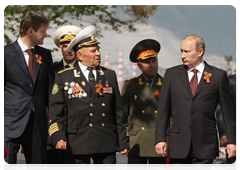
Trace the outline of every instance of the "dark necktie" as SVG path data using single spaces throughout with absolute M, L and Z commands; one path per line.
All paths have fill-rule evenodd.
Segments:
M 33 64 L 33 49 L 27 49 L 26 52 L 27 52 L 29 56 L 28 67 L 32 80 L 34 80 Z
M 88 76 L 89 82 L 93 90 L 95 89 L 95 77 L 93 73 L 93 69 L 95 68 L 90 67 L 86 68 L 90 71 L 89 72 Z
M 192 91 L 193 97 L 194 95 L 198 85 L 198 81 L 197 74 L 198 70 L 195 69 L 191 70 L 195 73 L 194 74 L 190 82 L 190 86 Z
M 147 83 L 149 90 L 151 88 L 151 84 L 152 80 L 150 78 L 149 80 L 148 78 Z
M 27 49 L 26 52 L 27 52 L 29 56 L 28 67 L 32 80 L 34 80 L 34 76 L 33 65 L 33 49 Z M 32 104 L 32 110 L 35 112 L 34 104 Z
M 69 68 L 70 66 L 69 65 L 65 65 L 65 68 Z

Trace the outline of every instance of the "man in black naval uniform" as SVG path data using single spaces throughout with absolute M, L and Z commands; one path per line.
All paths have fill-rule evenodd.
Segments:
M 53 37 L 54 42 L 57 47 L 59 47 L 63 57 L 61 61 L 55 62 L 53 64 L 55 76 L 59 71 L 64 69 L 65 68 L 73 67 L 76 61 L 76 56 L 74 51 L 70 53 L 66 53 L 66 49 L 69 44 L 73 39 L 82 29 L 76 26 L 70 25 L 66 25 L 57 29 L 54 34 Z M 50 136 L 48 134 L 47 145 L 47 163 L 52 164 L 58 164 L 58 163 L 62 164 L 66 163 L 66 151 L 56 149 Z M 48 114 L 48 110 L 47 108 L 47 112 Z
M 127 154 L 129 146 L 128 139 L 126 135 L 126 128 L 128 125 L 127 118 L 125 115 L 123 105 L 117 83 L 117 80 L 115 72 L 100 66 L 100 55 L 98 43 L 95 38 L 96 30 L 94 26 L 90 25 L 77 34 L 76 36 L 67 47 L 67 52 L 76 51 L 77 61 L 73 67 L 70 67 L 58 72 L 54 84 L 50 101 L 49 128 L 49 134 L 55 144 L 56 149 L 67 150 L 68 155 L 67 159 L 68 163 L 90 163 L 90 158 L 92 158 L 94 163 L 100 164 L 101 163 L 116 163 L 116 151 L 118 151 L 122 154 Z M 64 110 L 68 110 L 65 117 Z M 66 128 L 64 123 L 66 120 Z

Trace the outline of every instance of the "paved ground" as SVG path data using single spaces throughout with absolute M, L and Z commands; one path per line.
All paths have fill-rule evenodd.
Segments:
M 117 153 L 116 156 L 117 160 L 117 164 L 127 164 L 127 156 L 126 155 L 122 155 L 119 153 Z M 19 152 L 17 158 L 17 164 L 25 164 L 25 159 L 23 154 Z
M 117 170 L 126 170 L 127 161 L 127 157 L 126 155 L 122 155 L 118 153 L 117 154 Z M 25 170 L 27 169 L 26 166 L 24 155 L 22 153 L 18 153 L 18 157 L 17 166 L 16 170 Z M 210 170 L 225 170 L 221 168 L 216 168 L 214 167 Z M 94 170 L 93 165 L 91 162 L 91 166 L 90 170 Z

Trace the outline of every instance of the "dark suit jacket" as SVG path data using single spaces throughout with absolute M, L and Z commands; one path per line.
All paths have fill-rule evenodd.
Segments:
M 216 115 L 217 123 L 219 134 L 219 138 L 225 135 L 226 135 L 225 126 L 223 119 L 222 110 L 221 111 L 220 103 L 217 107 L 216 111 Z M 229 81 L 230 91 L 233 97 L 233 103 L 235 112 L 236 114 L 236 74 L 232 75 L 228 77 Z
M 36 57 L 33 57 L 34 61 L 34 81 L 32 81 L 25 59 L 21 49 L 17 41 L 15 42 L 4 47 L 4 133 L 5 137 L 10 138 L 16 138 L 20 136 L 23 132 L 26 126 L 31 112 L 32 104 L 34 104 L 38 127 L 42 139 L 46 141 L 47 135 L 46 107 L 48 104 L 54 79 L 54 75 L 52 63 L 52 57 L 50 51 L 46 49 L 35 45 L 33 55 L 37 54 L 42 56 L 42 63 L 38 64 L 36 61 Z
M 170 158 L 185 158 L 188 154 L 191 143 L 192 143 L 193 151 L 198 159 L 214 159 L 218 154 L 218 142 L 215 115 L 215 111 L 218 103 L 220 102 L 222 109 L 226 126 L 226 130 L 228 141 L 228 143 L 236 144 L 236 127 L 235 114 L 233 108 L 232 96 L 229 91 L 229 85 L 226 72 L 215 67 L 208 65 L 205 61 L 205 66 L 204 71 L 212 74 L 209 85 L 203 78 L 204 74 L 202 76 L 194 96 L 192 96 L 191 90 L 188 78 L 187 69 L 183 64 L 166 70 L 165 76 L 163 82 L 159 103 L 158 112 L 156 130 L 156 143 L 163 141 L 166 141 L 166 125 L 170 108 L 172 108 L 172 126 L 170 130 Z
M 53 89 L 53 93 L 50 100 L 50 104 L 49 117 L 50 115 L 49 133 L 54 143 L 62 139 L 67 141 L 68 154 L 79 155 L 99 153 L 104 153 L 115 152 L 119 149 L 124 149 L 129 148 L 128 143 L 128 137 L 126 136 L 127 118 L 124 113 L 123 105 L 119 91 L 115 72 L 100 66 L 102 72 L 97 71 L 97 83 L 101 80 L 103 87 L 107 86 L 112 88 L 112 93 L 106 93 L 102 96 L 99 96 L 95 91 L 91 97 L 91 87 L 80 69 L 78 62 L 76 62 L 75 67 L 70 67 L 59 73 L 56 77 Z M 68 89 L 64 88 L 67 82 L 69 84 L 72 82 L 78 83 L 87 94 L 87 97 L 69 99 Z M 64 112 L 65 108 L 67 111 L 67 116 L 65 116 Z M 67 127 L 65 127 L 65 122 L 66 120 Z

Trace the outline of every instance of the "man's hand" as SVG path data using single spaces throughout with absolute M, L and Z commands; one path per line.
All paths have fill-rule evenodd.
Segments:
M 227 148 L 228 158 L 232 158 L 232 157 L 236 156 L 236 145 L 234 144 L 227 144 Z
M 63 140 L 60 140 L 56 143 L 55 148 L 58 149 L 63 150 L 67 150 L 67 142 Z
M 226 140 L 226 138 L 227 140 L 226 135 L 225 135 L 221 137 L 220 140 L 220 147 L 226 147 L 227 145 Z
M 157 154 L 163 156 L 164 158 L 166 153 L 167 147 L 167 143 L 165 142 L 160 142 L 155 145 L 155 150 Z
M 128 149 L 124 149 L 119 151 L 122 155 L 124 155 L 128 153 Z

